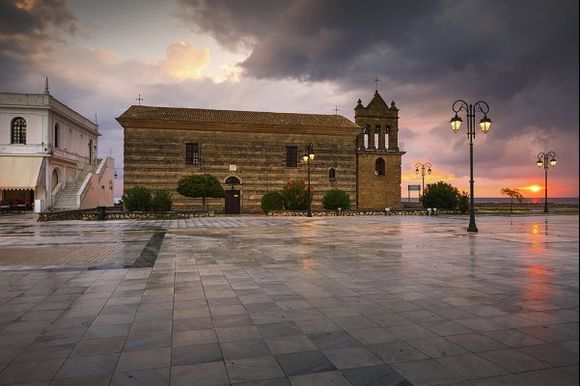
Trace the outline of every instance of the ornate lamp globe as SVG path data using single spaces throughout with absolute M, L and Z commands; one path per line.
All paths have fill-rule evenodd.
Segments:
M 462 123 L 462 119 L 456 113 L 454 117 L 450 120 L 451 128 L 453 131 L 453 132 L 457 133 L 458 132 L 460 128 Z
M 486 115 L 480 120 L 479 124 L 481 129 L 484 134 L 487 134 L 491 126 L 492 121 Z
M 536 162 L 538 168 L 541 168 L 543 166 L 543 162 L 539 159 L 538 158 L 537 164 Z
M 550 161 L 551 166 L 556 166 L 557 161 L 556 160 L 555 158 L 552 158 Z

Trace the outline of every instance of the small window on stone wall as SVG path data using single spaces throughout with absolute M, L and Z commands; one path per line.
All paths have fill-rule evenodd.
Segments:
M 330 181 L 335 181 L 336 179 L 336 169 L 334 168 L 330 168 L 328 172 L 328 177 Z
M 297 146 L 286 146 L 286 167 L 297 167 L 298 165 L 298 155 Z
M 186 150 L 185 161 L 186 165 L 199 165 L 200 163 L 200 148 L 199 143 L 186 143 Z
M 378 176 L 384 176 L 385 174 L 385 162 L 383 158 L 378 158 L 375 163 L 375 175 Z

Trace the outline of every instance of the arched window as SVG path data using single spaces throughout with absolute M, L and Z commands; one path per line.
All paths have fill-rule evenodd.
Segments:
M 336 179 L 336 169 L 334 168 L 330 168 L 328 172 L 328 177 L 330 181 L 335 181 Z
M 54 147 L 57 148 L 59 147 L 60 143 L 60 127 L 59 123 L 56 123 L 54 129 Z
M 25 119 L 21 117 L 17 117 L 12 120 L 11 125 L 11 144 L 26 144 L 26 128 L 27 124 Z
M 366 125 L 363 136 L 363 140 L 364 148 L 367 149 L 368 149 L 369 145 L 370 127 L 369 125 Z
M 374 137 L 374 145 L 375 149 L 379 149 L 379 144 L 380 132 L 381 126 L 379 125 L 377 125 L 375 130 Z
M 375 163 L 375 175 L 380 176 L 384 176 L 385 174 L 385 162 L 383 158 L 378 158 Z

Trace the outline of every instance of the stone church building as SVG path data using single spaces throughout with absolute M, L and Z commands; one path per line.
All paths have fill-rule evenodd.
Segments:
M 376 209 L 401 207 L 401 157 L 405 153 L 398 148 L 398 110 L 393 101 L 389 106 L 377 91 L 365 108 L 360 99 L 355 108 L 355 123 L 340 115 L 305 114 L 178 108 L 133 105 L 117 119 L 124 129 L 124 190 L 140 184 L 151 189 L 167 189 L 173 194 L 174 208 L 194 208 L 200 206 L 201 200 L 184 197 L 176 192 L 177 181 L 182 177 L 193 174 L 211 174 L 222 182 L 227 195 L 225 199 L 209 199 L 209 206 L 216 211 L 235 214 L 259 212 L 261 199 L 267 191 L 280 189 L 291 180 L 307 178 L 307 166 L 302 161 L 306 144 L 313 144 L 315 158 L 311 165 L 312 209 L 321 209 L 323 195 L 328 189 L 339 188 L 350 194 L 352 206 L 361 209 Z

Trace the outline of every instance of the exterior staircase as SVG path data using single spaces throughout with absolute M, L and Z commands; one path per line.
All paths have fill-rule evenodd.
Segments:
M 59 211 L 79 209 L 76 198 L 79 191 L 87 175 L 95 172 L 99 162 L 95 162 L 97 163 L 91 165 L 87 164 L 83 169 L 74 184 L 71 183 L 67 184 L 66 188 L 62 189 L 57 193 L 54 204 L 51 209 L 54 211 Z

